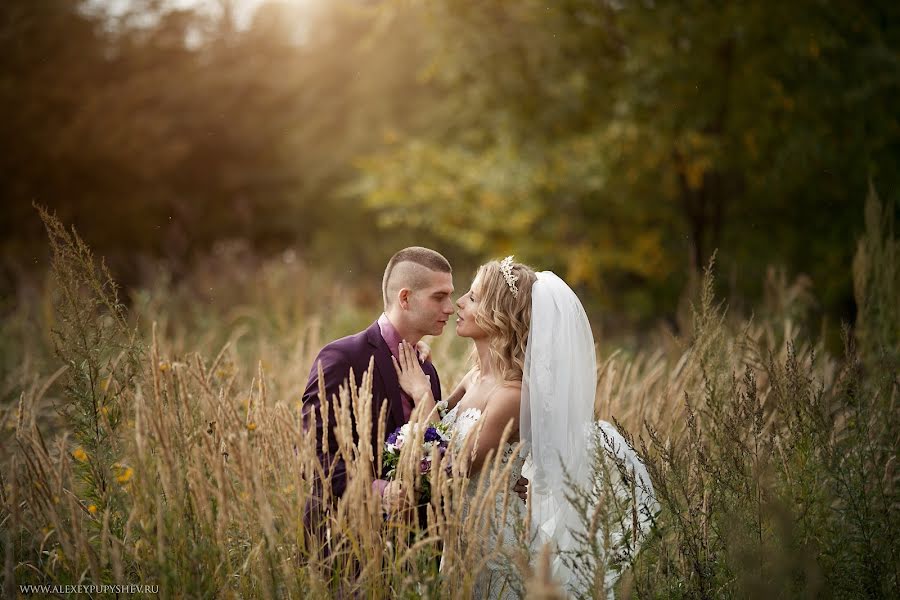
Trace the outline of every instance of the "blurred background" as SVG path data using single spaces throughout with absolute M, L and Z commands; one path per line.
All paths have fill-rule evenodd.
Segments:
M 148 288 L 180 293 L 184 309 L 201 319 L 204 305 L 237 303 L 267 286 L 286 303 L 310 279 L 341 286 L 334 305 L 354 307 L 334 333 L 348 333 L 378 314 L 381 271 L 393 251 L 413 243 L 437 248 L 456 265 L 456 287 L 463 292 L 479 262 L 507 254 L 562 275 L 578 289 L 601 335 L 628 342 L 662 326 L 678 333 L 686 297 L 716 250 L 719 292 L 735 310 L 752 313 L 774 289 L 791 287 L 803 300 L 814 323 L 852 321 L 855 313 L 850 265 L 863 224 L 863 205 L 870 184 L 895 208 L 900 191 L 900 5 L 892 1 L 639 2 L 624 0 L 495 1 L 433 0 L 5 0 L 0 6 L 0 124 L 6 149 L 0 156 L 0 278 L 3 316 L 12 319 L 43 285 L 50 250 L 33 202 L 50 208 L 107 262 L 131 304 Z

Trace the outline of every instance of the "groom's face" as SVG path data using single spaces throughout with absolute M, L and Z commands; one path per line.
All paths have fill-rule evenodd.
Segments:
M 409 297 L 409 308 L 408 317 L 412 326 L 423 335 L 440 335 L 449 318 L 455 311 L 451 297 L 454 289 L 451 274 L 434 271 L 429 271 L 426 281 L 426 285 L 411 293 Z

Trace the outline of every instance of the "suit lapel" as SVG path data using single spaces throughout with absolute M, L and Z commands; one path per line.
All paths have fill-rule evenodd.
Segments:
M 377 320 L 367 331 L 367 338 L 369 343 L 373 348 L 376 376 L 380 378 L 382 388 L 390 404 L 390 410 L 395 423 L 399 425 L 405 423 L 400 386 L 391 358 L 391 353 L 381 335 Z M 375 398 L 376 402 L 380 402 L 383 398 Z

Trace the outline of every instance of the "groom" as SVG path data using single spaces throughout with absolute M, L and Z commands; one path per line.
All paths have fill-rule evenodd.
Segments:
M 338 447 L 334 430 L 336 426 L 333 407 L 329 412 L 328 422 L 323 424 L 319 394 L 318 365 L 323 368 L 325 394 L 330 401 L 338 392 L 339 388 L 349 377 L 351 368 L 358 383 L 374 356 L 372 423 L 377 424 L 383 402 L 388 404 L 385 433 L 391 432 L 408 421 L 414 405 L 412 399 L 401 390 L 391 356 L 398 356 L 400 342 L 404 340 L 414 346 L 426 335 L 440 335 L 449 318 L 456 311 L 451 296 L 453 290 L 451 266 L 444 256 L 433 250 L 422 247 L 408 247 L 394 254 L 385 268 L 382 286 L 384 313 L 365 330 L 332 342 L 322 348 L 313 364 L 303 398 L 304 422 L 308 424 L 315 415 L 317 454 L 325 473 L 331 472 L 331 488 L 334 499 L 342 496 L 346 488 L 347 473 L 343 457 L 337 455 Z M 396 503 L 399 491 L 393 483 L 376 478 L 372 488 L 383 497 L 383 505 L 388 508 Z M 428 360 L 422 364 L 423 371 L 429 376 L 433 394 L 438 402 L 441 398 L 440 382 L 434 366 Z M 320 495 L 307 505 L 306 520 L 308 525 L 322 500 Z M 371 434 L 372 448 L 376 453 L 386 440 L 378 438 L 377 426 L 373 426 Z M 323 446 L 323 427 L 327 438 Z M 314 495 L 322 493 L 318 485 Z

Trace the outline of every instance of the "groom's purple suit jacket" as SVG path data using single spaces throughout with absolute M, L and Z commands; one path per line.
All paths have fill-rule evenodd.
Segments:
M 303 397 L 303 413 L 308 427 L 310 415 L 316 414 L 316 440 L 318 457 L 326 474 L 334 465 L 331 481 L 333 497 L 342 497 L 346 487 L 346 470 L 343 457 L 336 456 L 338 445 L 334 434 L 335 422 L 333 396 L 338 394 L 339 386 L 348 380 L 351 368 L 358 384 L 369 366 L 370 359 L 374 356 L 372 419 L 371 443 L 374 454 L 386 442 L 378 436 L 377 424 L 383 402 L 388 402 L 385 433 L 389 434 L 405 423 L 400 385 L 391 358 L 391 353 L 381 334 L 377 320 L 364 331 L 333 341 L 321 349 L 312 366 L 307 385 Z M 329 423 L 323 424 L 321 416 L 321 405 L 319 397 L 318 368 L 320 362 L 323 370 L 325 391 L 332 407 L 329 411 Z M 421 364 L 424 372 L 429 376 L 435 401 L 441 400 L 440 382 L 435 368 L 429 361 Z M 323 428 L 327 426 L 327 446 L 323 447 Z M 356 426 L 354 422 L 354 436 L 357 440 Z

